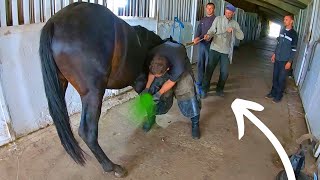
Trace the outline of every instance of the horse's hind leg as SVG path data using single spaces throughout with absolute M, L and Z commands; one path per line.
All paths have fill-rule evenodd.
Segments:
M 65 94 L 68 86 L 68 82 L 66 78 L 60 73 L 58 74 L 59 76 L 59 80 L 63 89 L 64 96 L 65 98 Z
M 120 166 L 113 163 L 106 155 L 101 148 L 98 142 L 98 123 L 101 112 L 102 100 L 104 92 L 103 90 L 89 90 L 85 95 L 81 96 L 82 104 L 82 112 L 80 125 L 79 130 L 79 135 L 85 142 L 95 156 L 106 172 L 114 172 L 115 176 L 120 177 L 124 177 L 127 173 L 125 169 Z

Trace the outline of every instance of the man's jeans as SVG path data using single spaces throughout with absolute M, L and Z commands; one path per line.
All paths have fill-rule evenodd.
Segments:
M 218 83 L 216 89 L 217 92 L 222 92 L 224 88 L 226 81 L 228 77 L 229 72 L 228 71 L 229 61 L 228 54 L 226 54 L 220 53 L 214 50 L 210 49 L 209 54 L 208 63 L 206 69 L 203 85 L 205 93 L 209 91 L 211 79 L 214 71 L 219 62 L 220 64 L 220 74 Z
M 198 58 L 197 69 L 198 67 L 197 74 L 198 72 L 197 76 L 198 82 L 197 80 L 197 85 L 202 86 L 205 73 L 207 64 L 208 62 L 209 54 L 210 44 L 208 43 L 201 43 L 200 41 L 199 46 Z
M 273 84 L 271 92 L 272 96 L 277 100 L 281 100 L 282 96 L 283 98 L 283 93 L 285 88 L 287 75 L 288 75 L 288 70 L 285 69 L 286 61 L 277 61 L 277 59 L 274 63 L 273 80 Z

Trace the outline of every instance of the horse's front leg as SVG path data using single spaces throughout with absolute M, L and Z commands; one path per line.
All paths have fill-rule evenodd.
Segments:
M 136 79 L 132 85 L 133 89 L 139 94 L 140 93 L 145 89 L 147 82 L 147 74 L 145 73 L 141 73 Z
M 115 164 L 109 159 L 101 148 L 98 142 L 98 125 L 99 119 L 101 112 L 102 100 L 104 91 L 100 90 L 90 90 L 85 96 L 81 96 L 82 104 L 82 109 L 81 120 L 79 130 L 79 134 L 95 156 L 106 172 L 114 172 L 115 177 L 122 177 L 126 176 L 127 172 L 125 169 L 120 166 Z

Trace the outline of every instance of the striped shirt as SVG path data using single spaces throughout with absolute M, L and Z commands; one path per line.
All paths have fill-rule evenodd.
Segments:
M 293 29 L 288 30 L 284 29 L 283 28 L 280 32 L 280 33 L 275 51 L 275 59 L 278 61 L 288 61 L 292 62 L 295 56 L 297 47 L 298 37 L 297 32 Z

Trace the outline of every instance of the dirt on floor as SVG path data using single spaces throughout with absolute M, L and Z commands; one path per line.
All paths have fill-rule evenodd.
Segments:
M 190 121 L 181 115 L 176 103 L 168 114 L 157 117 L 157 125 L 148 133 L 144 133 L 132 118 L 132 101 L 122 104 L 102 113 L 99 126 L 99 143 L 110 159 L 128 169 L 129 175 L 124 179 L 133 180 L 151 179 L 164 180 L 178 179 L 197 180 L 221 180 L 225 179 L 258 180 L 269 180 L 274 179 L 278 172 L 283 169 L 282 164 L 273 146 L 262 132 L 249 121 L 245 120 L 245 136 L 238 141 L 238 129 L 234 115 L 230 106 L 233 101 L 237 98 L 253 101 L 263 105 L 265 109 L 261 112 L 252 112 L 276 135 L 288 154 L 294 153 L 298 147 L 294 140 L 307 132 L 303 109 L 297 88 L 289 77 L 285 96 L 280 103 L 275 104 L 270 100 L 264 98 L 272 86 L 272 72 L 273 68 L 270 58 L 275 45 L 275 39 L 265 39 L 244 45 L 235 51 L 234 61 L 230 68 L 230 73 L 225 89 L 225 98 L 214 96 L 214 90 L 218 75 L 218 68 L 214 74 L 212 86 L 212 90 L 207 98 L 202 101 L 201 119 L 201 139 L 195 141 L 191 137 L 191 128 Z M 77 114 L 72 117 L 72 122 L 76 137 L 86 153 L 87 163 L 84 167 L 75 164 L 66 153 L 61 145 L 54 126 L 50 126 L 20 139 L 12 143 L 0 148 L 0 180 L 92 180 L 115 179 L 113 175 L 103 172 L 101 167 L 88 148 L 78 136 L 76 132 L 81 114 Z M 310 173 L 315 169 L 314 161 L 308 153 L 305 173 Z

